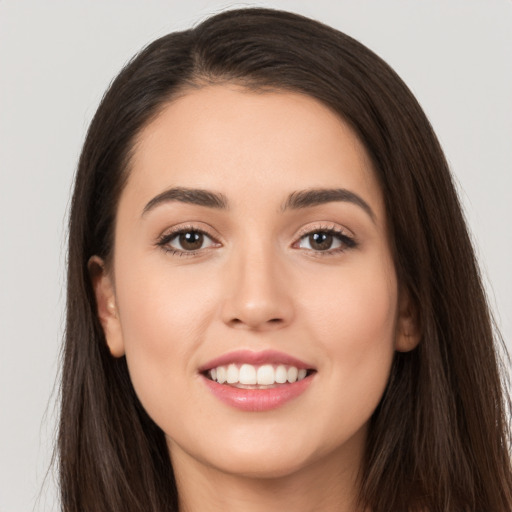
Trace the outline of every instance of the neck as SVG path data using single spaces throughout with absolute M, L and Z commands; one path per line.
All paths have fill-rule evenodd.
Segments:
M 358 484 L 357 475 L 362 453 L 343 454 L 343 458 L 333 453 L 295 471 L 291 471 L 284 475 L 258 477 L 225 472 L 202 463 L 174 446 L 172 450 L 172 458 L 180 502 L 180 512 L 216 512 L 220 510 L 227 512 L 276 512 L 284 510 L 292 510 L 296 512 L 361 512 L 356 503 Z

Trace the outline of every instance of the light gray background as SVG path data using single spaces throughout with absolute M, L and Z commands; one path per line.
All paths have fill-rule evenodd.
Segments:
M 231 6 L 265 5 L 291 10 L 319 19 L 353 36 L 378 53 L 393 66 L 417 96 L 439 136 L 457 180 L 493 307 L 508 345 L 512 350 L 512 205 L 512 3 L 508 0 L 391 0 L 227 2 L 211 1 L 83 1 L 0 0 L 0 512 L 57 511 L 55 485 L 51 473 L 44 486 L 44 477 L 50 461 L 55 432 L 58 361 L 63 322 L 66 215 L 72 178 L 87 126 L 107 85 L 128 59 L 145 44 L 170 31 L 185 28 L 209 15 Z

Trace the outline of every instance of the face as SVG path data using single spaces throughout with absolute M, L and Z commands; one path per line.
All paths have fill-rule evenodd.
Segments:
M 94 278 L 100 316 L 113 357 L 125 355 L 133 385 L 144 408 L 166 434 L 173 465 L 187 461 L 227 473 L 255 476 L 281 476 L 332 462 L 356 467 L 363 451 L 367 424 L 384 391 L 395 350 L 410 350 L 414 340 L 406 333 L 410 322 L 406 298 L 400 294 L 389 244 L 383 199 L 366 151 L 349 127 L 324 105 L 307 96 L 285 92 L 254 93 L 229 85 L 196 89 L 167 105 L 158 118 L 141 131 L 117 213 L 113 267 Z M 94 257 L 90 265 L 102 263 Z

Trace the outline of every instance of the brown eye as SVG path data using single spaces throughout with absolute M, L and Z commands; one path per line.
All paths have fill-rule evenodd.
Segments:
M 169 249 L 179 253 L 193 252 L 213 246 L 215 243 L 210 237 L 201 231 L 189 229 L 169 235 L 163 238 L 159 245 L 168 247 Z
M 332 246 L 333 240 L 333 236 L 331 233 L 321 232 L 309 234 L 308 239 L 311 249 L 316 250 L 322 251 L 330 249 Z
M 204 236 L 201 232 L 192 231 L 191 232 L 181 233 L 178 237 L 179 243 L 184 250 L 192 251 L 200 249 L 202 247 Z
M 356 243 L 354 239 L 344 234 L 343 232 L 331 229 L 323 230 L 312 231 L 302 236 L 297 245 L 298 248 L 305 249 L 316 252 L 323 252 L 330 254 L 356 247 Z

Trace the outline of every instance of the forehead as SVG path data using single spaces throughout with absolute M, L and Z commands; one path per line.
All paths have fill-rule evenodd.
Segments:
M 299 93 L 285 92 L 253 92 L 233 85 L 215 85 L 189 91 L 166 105 L 157 117 L 142 130 L 135 145 L 130 167 L 130 177 L 121 201 L 128 196 L 131 203 L 140 203 L 139 207 L 163 190 L 176 186 L 209 189 L 221 192 L 236 203 L 241 191 L 251 191 L 250 197 L 243 197 L 243 203 L 252 198 L 280 201 L 284 195 L 298 189 L 342 187 L 353 190 L 365 196 L 378 213 L 382 208 L 380 192 L 368 154 L 354 132 L 337 114 L 315 99 Z

